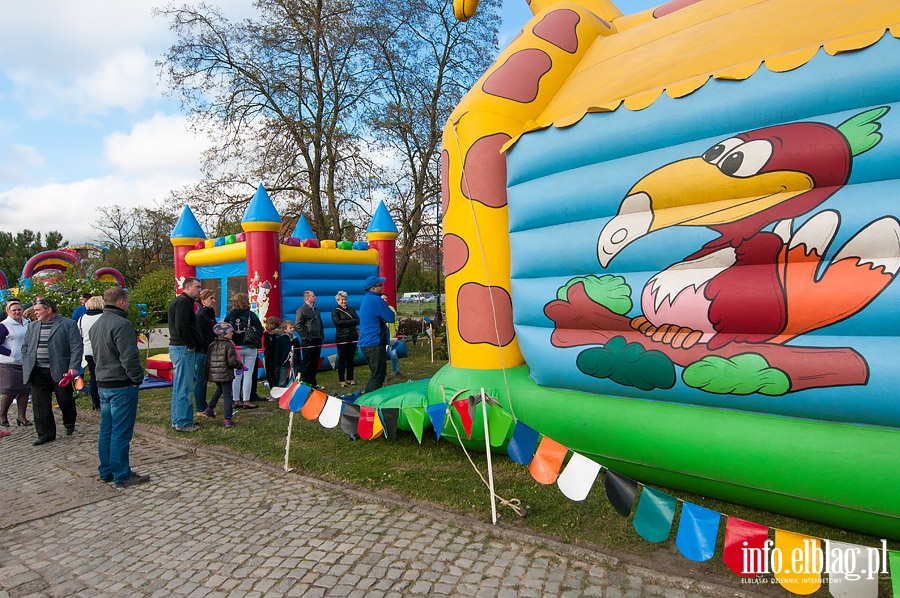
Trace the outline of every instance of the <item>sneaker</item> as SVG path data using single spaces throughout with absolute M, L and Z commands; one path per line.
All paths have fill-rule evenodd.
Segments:
M 326 389 L 325 386 L 317 384 L 318 385 L 313 386 L 313 388 L 320 391 L 324 391 Z
M 150 475 L 143 475 L 133 472 L 132 476 L 128 478 L 121 482 L 115 482 L 115 489 L 123 489 L 145 483 L 150 481 Z
M 402 373 L 399 371 L 398 371 L 394 373 L 394 377 L 397 378 L 398 378 L 402 377 Z
M 243 409 L 257 409 L 258 407 L 257 405 L 253 405 L 253 404 L 249 402 L 245 402 L 241 405 Z
M 113 475 L 109 474 L 111 475 L 103 476 L 98 476 L 97 480 L 98 479 L 101 482 L 105 483 L 109 483 L 113 481 Z
M 200 430 L 200 426 L 196 424 L 191 425 L 186 427 L 175 427 L 176 432 L 188 433 L 195 432 Z
M 200 412 L 203 415 L 208 418 L 213 419 L 215 418 L 215 413 L 213 409 L 211 408 L 206 408 L 204 411 Z
M 224 422 L 224 427 L 226 428 L 230 428 L 234 425 L 233 424 L 231 419 L 225 419 Z

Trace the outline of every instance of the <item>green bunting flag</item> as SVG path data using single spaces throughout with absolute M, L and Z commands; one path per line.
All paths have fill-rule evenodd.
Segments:
M 422 442 L 426 412 L 425 407 L 412 407 L 404 410 L 404 414 L 411 428 L 420 445 Z
M 496 406 L 492 406 L 489 411 L 488 418 L 489 438 L 491 446 L 496 447 L 501 447 L 506 440 L 509 430 L 514 422 L 513 418 L 503 409 Z
M 633 527 L 641 537 L 650 542 L 661 542 L 666 540 L 669 536 L 677 504 L 676 498 L 644 485 L 633 521 Z

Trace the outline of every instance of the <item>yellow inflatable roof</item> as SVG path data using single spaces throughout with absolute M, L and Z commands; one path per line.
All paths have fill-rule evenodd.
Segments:
M 530 130 L 552 125 L 564 127 L 578 122 L 586 113 L 614 111 L 623 103 L 627 109 L 640 110 L 653 104 L 664 92 L 674 98 L 685 96 L 703 86 L 711 78 L 739 80 L 749 78 L 763 62 L 770 71 L 783 72 L 803 66 L 822 48 L 830 55 L 864 48 L 877 42 L 888 31 L 895 37 L 900 37 L 900 1 L 895 0 L 707 0 L 683 8 L 662 18 L 646 20 L 650 12 L 624 16 L 613 21 L 618 33 L 597 39 L 558 93 L 536 120 L 529 123 Z

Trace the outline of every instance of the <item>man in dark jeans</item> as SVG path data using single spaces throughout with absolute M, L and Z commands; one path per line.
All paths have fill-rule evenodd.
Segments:
M 101 404 L 101 418 L 98 442 L 99 479 L 104 482 L 113 482 L 118 490 L 150 481 L 150 476 L 136 473 L 130 467 L 129 452 L 137 411 L 139 386 L 143 380 L 143 372 L 137 347 L 136 331 L 126 316 L 129 303 L 128 291 L 118 287 L 112 287 L 103 293 L 105 307 L 102 314 L 88 331 L 95 359 L 95 364 Z
M 191 395 L 194 383 L 194 371 L 196 352 L 202 342 L 202 337 L 194 310 L 194 302 L 200 296 L 201 284 L 197 278 L 187 277 L 182 283 L 182 292 L 170 304 L 168 310 L 169 352 L 173 365 L 173 376 L 172 399 L 170 408 L 172 425 L 177 432 L 196 432 L 200 427 L 193 422 L 194 406 L 191 402 Z
M 387 358 L 386 347 L 389 342 L 389 336 L 386 324 L 395 322 L 395 316 L 389 305 L 381 298 L 385 278 L 371 276 L 366 279 L 364 286 L 366 293 L 363 299 L 358 313 L 360 320 L 360 333 L 358 345 L 366 359 L 371 372 L 371 375 L 363 392 L 370 392 L 383 386 L 386 374 L 386 364 Z
M 33 303 L 35 320 L 29 324 L 23 345 L 23 377 L 32 384 L 32 395 L 34 427 L 39 437 L 32 443 L 36 446 L 54 441 L 56 437 L 56 425 L 52 407 L 52 395 L 56 395 L 67 436 L 74 433 L 77 413 L 71 382 L 80 370 L 83 353 L 83 342 L 75 321 L 57 315 L 55 305 L 50 299 L 38 298 Z
M 303 293 L 304 303 L 296 312 L 296 329 L 300 336 L 302 344 L 301 352 L 301 378 L 304 383 L 313 388 L 324 390 L 324 387 L 317 384 L 317 373 L 321 351 L 321 346 L 324 339 L 324 327 L 320 312 L 315 306 L 316 296 L 314 291 L 308 290 Z

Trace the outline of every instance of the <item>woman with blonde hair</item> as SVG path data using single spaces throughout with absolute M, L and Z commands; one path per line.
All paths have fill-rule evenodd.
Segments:
M 245 293 L 236 293 L 232 299 L 232 309 L 223 319 L 232 326 L 234 332 L 233 341 L 238 347 L 238 355 L 244 366 L 244 370 L 237 372 L 232 387 L 234 406 L 246 409 L 254 409 L 258 407 L 249 402 L 255 391 L 252 387 L 253 373 L 251 367 L 255 369 L 258 351 L 262 344 L 263 327 L 257 315 L 250 310 L 249 294 Z
M 21 303 L 16 299 L 10 299 L 5 307 L 7 316 L 0 324 L 0 426 L 9 427 L 8 414 L 9 408 L 15 398 L 18 410 L 17 425 L 28 426 L 33 425 L 27 419 L 27 408 L 30 391 L 30 385 L 23 379 L 22 356 L 22 346 L 26 329 L 30 321 L 23 317 L 23 311 Z
M 77 320 L 78 328 L 83 340 L 83 355 L 82 368 L 86 366 L 90 375 L 89 388 L 91 399 L 92 409 L 96 410 L 100 409 L 100 400 L 98 388 L 95 375 L 95 364 L 89 333 L 90 329 L 96 321 L 102 315 L 104 307 L 104 302 L 101 296 L 93 296 L 88 298 L 84 305 L 86 312 Z
M 340 386 L 355 385 L 354 372 L 354 363 L 357 350 L 358 328 L 360 320 L 354 309 L 347 304 L 348 294 L 342 290 L 334 297 L 338 305 L 332 312 L 332 319 L 336 329 L 335 336 L 335 341 L 337 345 L 337 362 L 336 367 L 338 371 Z

